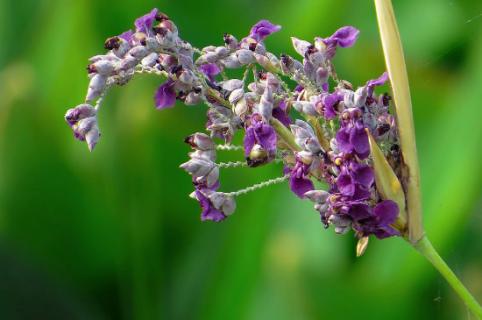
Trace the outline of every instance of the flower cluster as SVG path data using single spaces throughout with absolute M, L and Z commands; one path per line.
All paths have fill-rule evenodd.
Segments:
M 201 220 L 222 221 L 235 210 L 235 197 L 258 188 L 288 180 L 291 189 L 298 197 L 313 201 L 324 226 L 332 225 L 337 233 L 345 233 L 352 228 L 359 239 L 372 235 L 381 238 L 402 234 L 403 230 L 396 223 L 401 211 L 397 203 L 384 197 L 377 186 L 369 137 L 373 138 L 394 171 L 398 173 L 398 141 L 396 123 L 389 110 L 390 98 L 389 94 L 375 95 L 375 88 L 384 84 L 389 79 L 386 73 L 356 89 L 349 82 L 339 79 L 332 64 L 337 49 L 354 46 L 360 32 L 352 26 L 342 27 L 326 38 L 316 37 L 313 42 L 292 38 L 292 43 L 301 60 L 285 54 L 277 56 L 266 49 L 265 39 L 282 28 L 266 20 L 255 23 L 249 34 L 240 40 L 229 34 L 224 35 L 224 44 L 197 49 L 180 37 L 177 27 L 167 15 L 155 9 L 135 21 L 135 29 L 107 39 L 105 45 L 108 53 L 91 57 L 88 72 L 90 81 L 84 103 L 68 111 L 65 117 L 78 140 L 86 141 L 92 151 L 100 136 L 96 116 L 104 95 L 110 86 L 126 84 L 137 73 L 155 74 L 165 79 L 154 95 L 155 107 L 161 109 L 173 107 L 177 100 L 189 106 L 203 103 L 208 106 L 206 128 L 209 134 L 196 133 L 185 139 L 193 150 L 189 155 L 190 160 L 180 166 L 191 175 L 195 191 L 190 195 L 200 203 L 202 209 Z M 282 176 L 235 192 L 220 192 L 219 169 L 238 167 L 258 167 L 272 162 L 282 162 L 284 166 Z M 216 150 L 244 150 L 244 159 L 238 162 L 216 163 Z M 232 145 L 233 138 L 239 131 L 244 133 L 243 146 Z M 229 78 L 229 69 L 244 69 L 243 78 Z M 328 187 L 318 188 L 316 180 L 323 183 Z

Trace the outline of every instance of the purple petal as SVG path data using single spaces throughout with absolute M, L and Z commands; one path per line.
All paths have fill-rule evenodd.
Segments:
M 360 158 L 362 159 L 366 158 L 369 154 L 369 145 L 367 133 L 366 133 L 364 128 L 360 125 L 358 125 L 350 131 L 350 135 L 349 140 L 354 149 Z
M 276 148 L 277 138 L 275 130 L 270 126 L 265 124 L 263 124 L 260 130 L 257 130 L 256 133 L 259 144 L 270 154 L 271 154 L 276 151 Z
M 355 168 L 354 173 L 354 177 L 356 182 L 364 186 L 369 187 L 373 184 L 374 180 L 374 176 L 373 171 L 371 167 L 367 165 L 360 165 Z
M 353 45 L 356 41 L 358 37 L 359 33 L 359 30 L 351 26 L 346 26 L 337 30 L 329 39 L 334 40 L 337 42 L 338 46 L 343 47 L 349 47 Z
M 388 73 L 386 72 L 384 72 L 380 77 L 376 79 L 370 80 L 366 83 L 366 87 L 368 88 L 368 96 L 371 96 L 373 93 L 374 87 L 384 85 L 388 80 Z
M 265 38 L 273 33 L 278 32 L 281 28 L 281 26 L 272 24 L 270 21 L 266 20 L 261 20 L 252 27 L 250 31 L 250 37 L 254 38 L 257 41 L 263 41 Z
M 285 101 L 286 100 L 281 100 L 278 106 L 279 107 L 274 108 L 271 115 L 282 123 L 287 127 L 289 127 L 292 122 L 287 112 L 287 105 Z
M 205 64 L 200 66 L 199 68 L 203 74 L 204 74 L 210 79 L 208 80 L 214 81 L 214 76 L 215 76 L 221 72 L 220 68 L 214 63 L 209 63 L 211 64 Z
M 391 200 L 384 200 L 376 205 L 373 211 L 375 215 L 378 219 L 379 224 L 382 225 L 389 225 L 395 222 L 396 219 L 398 215 L 399 211 L 398 205 L 393 201 Z
M 336 117 L 337 114 L 335 108 L 334 108 L 337 103 L 343 100 L 343 95 L 342 95 L 338 93 L 334 93 L 324 96 L 322 101 L 323 103 L 324 108 L 323 112 L 324 116 L 327 120 L 330 120 Z
M 142 16 L 135 20 L 135 25 L 137 33 L 138 32 L 142 32 L 148 34 L 149 34 L 159 9 L 155 8 L 148 13 Z
M 126 31 L 119 35 L 118 37 L 128 42 L 130 42 L 132 40 L 133 34 L 134 34 L 132 30 L 127 30 L 129 31 Z
M 369 218 L 372 214 L 372 210 L 371 210 L 370 206 L 366 205 L 367 204 L 357 203 L 359 204 L 354 204 L 350 206 L 350 208 L 348 212 L 348 214 L 353 220 L 358 221 Z
M 344 174 L 339 175 L 336 182 L 339 190 L 341 194 L 347 196 L 351 196 L 354 194 L 355 190 L 355 186 L 354 182 L 352 178 L 349 174 L 344 173 Z
M 314 186 L 313 182 L 309 179 L 302 177 L 298 177 L 295 175 L 291 175 L 290 178 L 290 188 L 294 194 L 295 193 L 299 198 L 304 198 L 304 194 L 309 191 L 314 190 Z
M 201 218 L 202 221 L 210 220 L 216 222 L 223 221 L 226 217 L 222 212 L 213 207 L 213 206 L 207 197 L 204 196 L 201 191 L 196 190 L 195 193 L 198 200 L 200 204 L 202 209 Z
M 336 137 L 337 145 L 340 151 L 342 152 L 349 153 L 353 150 L 353 146 L 350 141 L 350 134 L 347 128 L 342 128 L 337 132 Z
M 162 109 L 169 108 L 175 105 L 176 97 L 175 87 L 174 89 L 175 82 L 169 79 L 163 84 L 159 87 L 155 95 L 155 104 L 157 109 Z
M 246 131 L 243 142 L 244 148 L 245 158 L 249 157 L 250 154 L 252 149 L 256 143 L 256 140 L 254 132 L 255 130 L 253 126 L 251 126 L 246 129 Z

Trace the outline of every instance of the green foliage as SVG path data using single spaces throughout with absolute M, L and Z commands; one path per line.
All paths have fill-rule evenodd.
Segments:
M 312 205 L 293 196 L 284 184 L 241 197 L 235 214 L 222 224 L 200 223 L 198 205 L 186 196 L 191 192 L 190 177 L 176 167 L 187 159 L 188 147 L 181 142 L 186 135 L 203 129 L 204 107 L 178 107 L 161 112 L 155 111 L 152 98 L 158 80 L 145 75 L 123 88 L 114 88 L 107 97 L 99 118 L 103 136 L 94 153 L 89 153 L 85 144 L 75 141 L 63 119 L 64 111 L 83 99 L 87 85 L 85 68 L 88 57 L 102 51 L 103 39 L 125 30 L 136 17 L 156 6 L 170 15 L 183 36 L 199 47 L 222 42 L 222 33 L 230 32 L 241 38 L 255 22 L 264 17 L 284 26 L 282 31 L 266 41 L 273 52 L 294 54 L 288 37 L 310 38 L 331 34 L 337 27 L 350 24 L 361 28 L 361 37 L 355 48 L 340 51 L 336 59 L 338 74 L 358 85 L 380 74 L 384 68 L 373 4 L 365 1 L 193 1 L 93 1 L 26 1 L 0 0 L 0 10 L 0 268 L 0 318 L 5 319 L 420 319 L 466 318 L 467 311 L 436 271 L 401 240 L 371 241 L 364 257 L 355 260 L 355 239 L 335 235 L 332 230 L 324 230 Z M 482 19 L 475 1 L 409 1 L 395 2 L 410 77 L 421 168 L 426 229 L 433 242 L 475 296 L 482 301 L 481 240 L 482 165 L 480 161 L 482 102 Z M 223 189 L 230 191 L 281 174 L 280 164 L 254 170 L 237 169 L 222 176 Z

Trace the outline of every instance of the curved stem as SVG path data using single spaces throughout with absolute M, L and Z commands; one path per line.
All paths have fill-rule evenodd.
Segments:
M 464 302 L 474 315 L 476 315 L 478 319 L 482 319 L 482 308 L 476 300 L 462 283 L 453 272 L 450 268 L 440 256 L 426 236 L 424 236 L 416 243 L 412 246 L 425 257 L 440 273 L 447 281 L 458 295 Z

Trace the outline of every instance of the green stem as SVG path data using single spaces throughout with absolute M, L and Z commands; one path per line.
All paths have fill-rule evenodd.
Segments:
M 482 308 L 476 300 L 462 283 L 453 272 L 450 268 L 440 256 L 432 245 L 428 238 L 424 235 L 417 243 L 413 244 L 414 248 L 422 254 L 440 273 L 447 281 L 458 295 L 464 302 L 466 305 L 478 319 L 482 319 Z
M 283 125 L 280 121 L 273 117 L 270 121 L 271 126 L 273 127 L 277 134 L 288 146 L 292 151 L 301 151 L 301 149 L 296 143 L 293 135 L 289 129 Z

